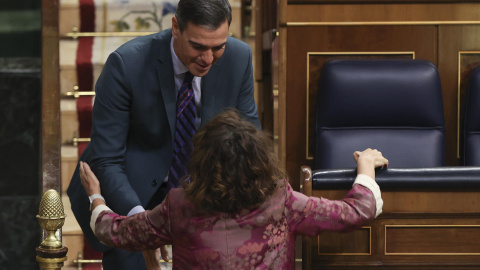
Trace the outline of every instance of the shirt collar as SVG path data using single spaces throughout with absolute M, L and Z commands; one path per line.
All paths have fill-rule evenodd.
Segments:
M 176 54 L 174 50 L 173 43 L 174 38 L 173 37 L 171 38 L 170 47 L 172 57 L 172 61 L 173 65 L 174 75 L 180 75 L 188 71 L 187 67 L 182 63 Z

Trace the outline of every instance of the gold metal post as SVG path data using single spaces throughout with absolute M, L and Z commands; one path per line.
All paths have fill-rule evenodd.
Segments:
M 39 214 L 35 217 L 37 217 L 42 228 L 47 231 L 47 236 L 40 246 L 36 248 L 37 256 L 36 258 L 39 263 L 41 269 L 47 270 L 57 270 L 62 268 L 64 263 L 67 259 L 66 255 L 68 251 L 68 247 L 63 247 L 62 242 L 56 237 L 55 232 L 64 226 L 65 217 L 63 205 L 60 195 L 56 190 L 51 189 L 46 191 L 41 200 L 39 210 Z

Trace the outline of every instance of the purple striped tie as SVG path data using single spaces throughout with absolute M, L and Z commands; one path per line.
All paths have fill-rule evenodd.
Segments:
M 195 133 L 195 102 L 194 93 L 192 85 L 193 76 L 190 72 L 186 72 L 184 80 L 177 97 L 176 125 L 175 126 L 175 136 L 173 148 L 173 158 L 168 178 L 168 187 L 173 188 L 177 187 L 181 178 L 187 174 L 186 168 L 190 158 L 193 147 L 191 139 Z

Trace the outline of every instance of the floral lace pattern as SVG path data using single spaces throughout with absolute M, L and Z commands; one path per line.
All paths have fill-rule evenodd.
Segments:
M 336 231 L 347 231 L 360 227 L 366 222 L 374 219 L 376 208 L 375 198 L 369 189 L 357 184 L 351 189 L 343 200 L 329 200 L 324 198 L 308 197 L 293 190 L 284 179 L 284 184 L 261 206 L 255 209 L 241 211 L 235 214 L 218 213 L 209 214 L 197 209 L 186 200 L 184 192 L 181 188 L 171 190 L 164 202 L 152 210 L 129 217 L 120 216 L 110 211 L 104 211 L 97 217 L 95 234 L 105 244 L 133 251 L 156 248 L 165 244 L 173 244 L 173 269 L 294 269 L 294 258 L 295 236 L 299 234 L 313 236 L 325 230 Z

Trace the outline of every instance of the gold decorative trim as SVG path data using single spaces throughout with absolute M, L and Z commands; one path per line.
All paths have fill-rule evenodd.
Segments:
M 313 55 L 412 55 L 412 59 L 415 59 L 415 51 L 406 51 L 404 52 L 307 52 L 307 78 L 306 85 L 307 83 L 306 92 L 306 150 L 306 160 L 313 160 L 314 158 L 313 156 L 309 156 L 309 152 L 308 150 L 310 145 L 309 138 L 309 83 L 310 77 L 309 68 L 310 56 Z
M 74 147 L 78 146 L 79 143 L 84 142 L 90 142 L 91 140 L 91 138 L 73 138 L 72 144 L 74 145 L 72 146 L 76 146 Z
M 288 27 L 314 26 L 354 26 L 365 25 L 369 26 L 370 25 L 374 26 L 381 25 L 479 25 L 480 21 L 370 21 L 360 22 L 356 21 L 352 22 L 345 22 L 336 21 L 332 22 L 287 22 L 286 25 Z
M 64 94 L 65 97 L 72 97 L 77 98 L 81 96 L 95 96 L 96 94 L 96 92 L 94 91 L 69 91 Z
M 80 37 L 136 37 L 148 35 L 153 34 L 159 32 L 75 32 L 73 29 L 73 32 L 67 33 L 63 35 L 62 34 L 62 38 L 69 38 L 76 39 Z
M 387 228 L 458 228 L 462 227 L 469 228 L 480 228 L 480 225 L 383 225 L 385 226 L 384 249 L 384 255 L 393 256 L 401 255 L 424 256 L 426 255 L 431 256 L 463 256 L 480 255 L 480 253 L 388 253 L 387 250 Z
M 77 265 L 77 269 L 79 270 L 83 270 L 83 264 L 100 264 L 102 263 L 102 259 L 83 259 L 83 254 L 82 252 L 78 252 L 77 258 L 73 260 L 73 263 Z M 159 262 L 163 263 L 167 263 L 171 264 L 173 263 L 172 260 L 171 260 L 167 262 L 162 259 L 159 259 Z
M 92 260 L 84 259 L 76 259 L 72 261 L 74 262 L 72 263 L 79 264 L 87 264 L 102 263 L 102 260 L 100 259 L 94 259 L 96 260 L 90 259 Z
M 62 96 L 67 97 L 72 97 L 77 98 L 81 96 L 95 96 L 96 94 L 96 92 L 92 90 L 93 91 L 79 91 L 79 87 L 80 86 L 76 85 L 73 87 L 73 91 L 68 91 Z
M 372 227 L 370 226 L 364 226 L 359 229 L 356 230 L 367 229 L 368 229 L 369 237 L 369 252 L 367 253 L 321 253 L 320 250 L 320 236 L 317 236 L 317 246 L 318 250 L 317 251 L 317 255 L 323 256 L 324 255 L 342 255 L 347 256 L 360 255 L 365 256 L 372 255 Z
M 458 56 L 457 54 L 458 59 L 457 76 L 457 158 L 459 159 L 461 158 L 460 149 L 460 140 L 462 133 L 460 125 L 461 123 L 461 99 L 461 65 L 461 57 L 463 53 L 463 55 L 470 54 L 479 54 L 480 56 L 480 51 L 458 51 Z

